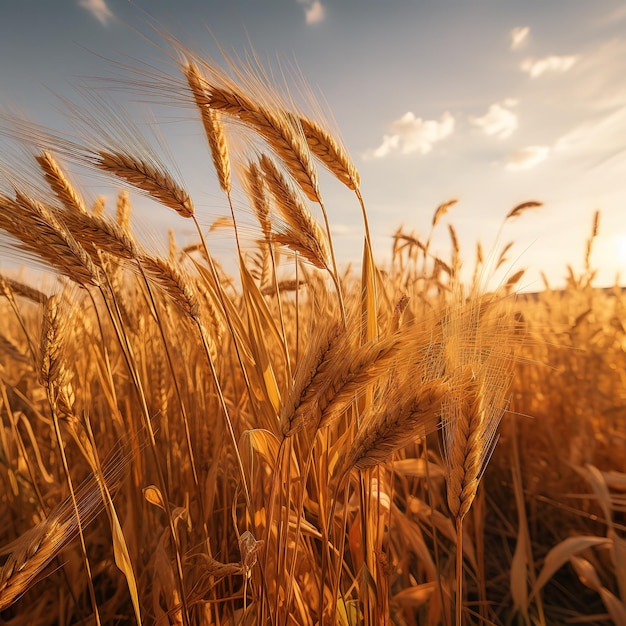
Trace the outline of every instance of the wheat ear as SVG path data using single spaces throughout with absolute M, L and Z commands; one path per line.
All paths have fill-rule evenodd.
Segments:
M 197 106 L 206 106 L 231 117 L 260 134 L 284 163 L 296 182 L 309 199 L 316 202 L 320 200 L 319 184 L 316 170 L 303 132 L 294 116 L 279 108 L 272 108 L 258 104 L 259 100 L 252 97 L 230 81 L 226 87 L 209 80 L 204 76 L 200 76 L 201 86 L 204 91 L 194 95 Z
M 98 216 L 92 213 L 73 213 L 61 216 L 63 221 L 74 236 L 85 248 L 88 252 L 93 249 L 94 253 L 99 250 L 118 258 L 131 260 L 138 256 L 139 250 L 133 239 L 127 231 L 117 223 L 104 216 Z M 96 261 L 99 261 L 97 254 L 94 254 Z
M 164 259 L 147 255 L 142 255 L 139 259 L 139 263 L 145 272 L 171 299 L 183 312 L 191 317 L 194 321 L 199 322 L 199 315 L 200 309 L 197 294 L 192 288 L 181 272 L 171 263 Z
M 373 341 L 354 349 L 349 349 L 350 344 L 344 343 L 335 347 L 329 357 L 328 367 L 321 370 L 320 375 L 315 377 L 301 395 L 300 401 L 293 414 L 289 418 L 291 429 L 300 429 L 310 423 L 315 422 L 317 428 L 322 428 L 341 415 L 352 403 L 355 397 L 359 397 L 374 381 L 387 374 L 391 365 L 400 358 L 406 345 L 400 340 L 400 336 L 396 334 L 377 341 Z
M 219 118 L 221 113 L 207 104 L 201 76 L 195 63 L 189 63 L 185 73 L 191 91 L 197 106 L 200 112 L 203 125 L 220 185 L 224 192 L 229 195 L 232 187 L 230 162 L 224 129 Z
M 440 425 L 442 401 L 448 388 L 447 383 L 441 380 L 412 384 L 412 389 L 403 388 L 401 395 L 396 393 L 394 397 L 385 397 L 383 403 L 374 402 L 362 416 L 362 425 L 358 431 L 343 465 L 343 472 L 349 471 L 354 468 L 363 470 L 385 462 L 393 454 L 418 438 L 434 431 Z
M 128 192 L 122 190 L 118 193 L 116 205 L 116 222 L 125 234 L 130 234 L 131 205 Z
M 273 161 L 266 155 L 262 155 L 260 162 L 268 187 L 285 222 L 284 232 L 276 232 L 273 236 L 273 240 L 303 255 L 307 260 L 320 269 L 329 270 L 330 266 L 329 255 L 329 249 L 326 237 L 319 224 L 313 217 L 303 201 L 299 199 L 295 191 Z
M 0 612 L 9 607 L 25 592 L 40 573 L 54 557 L 62 547 L 66 545 L 70 536 L 70 522 L 60 523 L 55 519 L 44 522 L 25 533 L 15 545 L 15 548 L 0 570 Z
M 258 166 L 254 163 L 250 163 L 244 173 L 244 180 L 247 192 L 251 202 L 252 207 L 261 227 L 266 242 L 270 244 L 272 228 L 270 217 L 270 208 L 265 189 L 264 181 Z
M 98 271 L 86 252 L 51 211 L 35 200 L 18 191 L 15 200 L 0 195 L 0 227 L 20 241 L 20 247 L 29 253 L 44 260 L 58 271 L 83 287 L 99 284 Z
M 15 296 L 23 297 L 37 304 L 45 304 L 48 298 L 46 294 L 39 290 L 29 285 L 0 274 L 0 295 L 8 298 L 12 298 Z
M 339 180 L 350 189 L 357 190 L 360 186 L 360 175 L 350 157 L 338 141 L 318 123 L 304 116 L 300 116 L 298 120 L 310 149 L 314 156 L 319 159 L 330 172 Z
M 327 381 L 338 355 L 342 348 L 347 349 L 346 334 L 343 326 L 335 323 L 316 331 L 315 337 L 295 371 L 294 380 L 289 393 L 281 408 L 280 419 L 282 432 L 285 437 L 291 436 L 305 427 L 314 414 L 313 412 L 299 410 L 301 405 L 322 394 L 328 385 Z
M 61 167 L 51 153 L 47 151 L 43 151 L 36 159 L 44 173 L 46 180 L 63 205 L 70 211 L 76 211 L 86 213 L 86 205 L 81 195 L 71 182 Z
M 475 498 L 480 480 L 495 446 L 497 427 L 506 407 L 506 397 L 511 381 L 514 362 L 514 342 L 518 340 L 511 331 L 517 324 L 514 317 L 506 314 L 499 315 L 495 307 L 496 302 L 492 297 L 473 298 L 467 306 L 452 308 L 442 322 L 444 367 L 449 373 L 450 391 L 444 403 L 442 415 L 446 464 L 447 498 L 450 511 L 456 522 L 456 625 L 461 626 L 463 614 L 463 522 Z
M 0 569 L 0 612 L 5 610 L 24 594 L 57 554 L 77 537 L 79 533 L 78 518 L 71 497 L 68 497 L 51 512 L 46 519 L 29 530 L 9 545 L 3 547 L 1 553 L 10 555 Z M 95 520 L 105 507 L 101 497 L 101 481 L 103 480 L 112 495 L 117 491 L 125 477 L 131 454 L 124 443 L 120 443 L 111 452 L 103 465 L 101 477 L 91 474 L 74 492 L 81 523 L 83 527 Z
M 99 169 L 111 173 L 127 182 L 133 186 L 145 192 L 164 205 L 174 210 L 182 216 L 187 218 L 194 215 L 194 207 L 190 195 L 172 176 L 164 167 L 123 151 L 107 151 L 103 150 L 98 152 L 98 156 L 95 160 L 95 164 Z

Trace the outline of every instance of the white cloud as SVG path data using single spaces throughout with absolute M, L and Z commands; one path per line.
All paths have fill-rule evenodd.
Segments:
M 578 57 L 573 55 L 565 56 L 559 56 L 553 55 L 538 59 L 528 58 L 524 60 L 520 66 L 521 70 L 529 74 L 532 78 L 536 78 L 547 72 L 558 72 L 562 73 L 571 69 L 578 61 Z
M 310 24 L 318 23 L 324 20 L 325 14 L 325 10 L 323 6 L 319 0 L 315 0 L 310 6 L 305 9 L 306 22 Z
M 110 19 L 114 17 L 112 12 L 107 5 L 105 0 L 79 0 L 79 6 L 89 11 L 102 25 L 106 25 Z
M 520 49 L 525 46 L 527 42 L 530 29 L 529 27 L 517 27 L 512 29 L 510 33 L 511 40 L 510 49 L 514 51 Z
M 506 165 L 506 169 L 512 171 L 517 171 L 531 168 L 538 164 L 546 159 L 550 151 L 550 148 L 546 146 L 530 146 L 513 153 L 508 159 Z
M 518 126 L 518 116 L 509 109 L 516 105 L 517 101 L 513 99 L 508 99 L 500 103 L 492 104 L 484 116 L 476 118 L 471 118 L 472 123 L 482 129 L 485 134 L 489 136 L 494 136 L 500 139 L 504 139 L 511 136 Z
M 306 23 L 313 24 L 323 21 L 325 17 L 325 8 L 319 0 L 297 0 L 298 3 L 304 5 Z
M 449 112 L 445 112 L 439 120 L 425 120 L 415 116 L 413 112 L 408 112 L 400 118 L 392 122 L 390 126 L 391 134 L 384 135 L 381 145 L 366 155 L 370 157 L 381 158 L 398 149 L 403 155 L 418 152 L 424 155 L 432 150 L 433 144 L 447 138 L 454 130 L 455 120 Z

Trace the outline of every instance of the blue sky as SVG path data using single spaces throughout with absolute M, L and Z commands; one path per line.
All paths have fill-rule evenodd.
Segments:
M 515 240 L 513 271 L 526 266 L 525 288 L 540 289 L 539 270 L 543 269 L 555 285 L 563 282 L 567 262 L 580 269 L 594 210 L 603 211 L 593 262 L 600 270 L 598 284 L 611 284 L 617 271 L 626 270 L 626 4 L 614 1 L 559 0 L 504 3 L 499 0 L 448 1 L 444 0 L 321 0 L 139 1 L 133 4 L 125 0 L 26 0 L 0 3 L 0 108 L 15 110 L 44 125 L 66 128 L 65 113 L 55 93 L 74 99 L 71 89 L 85 77 L 111 76 L 124 72 L 115 64 L 145 62 L 167 70 L 167 56 L 143 36 L 159 41 L 146 22 L 152 18 L 190 47 L 220 57 L 212 32 L 225 49 L 242 52 L 251 44 L 260 57 L 296 64 L 309 83 L 323 94 L 359 170 L 379 259 L 389 258 L 392 234 L 401 224 L 426 238 L 436 205 L 453 197 L 460 200 L 447 217 L 457 228 L 467 265 L 472 266 L 477 239 L 490 249 L 505 214 L 520 201 L 541 200 L 546 205 L 506 226 L 500 243 Z M 225 200 L 220 194 L 197 125 L 178 122 L 191 111 L 158 110 L 154 115 L 165 115 L 163 131 L 205 224 L 228 212 Z M 362 237 L 359 209 L 350 193 L 325 178 L 323 187 L 341 264 L 359 261 Z M 137 218 L 163 237 L 168 226 L 176 226 L 183 242 L 190 232 L 180 218 L 137 197 Z M 444 256 L 450 245 L 444 222 L 434 242 Z M 112 189 L 94 180 L 92 194 L 112 194 Z M 148 105 L 132 105 L 135 115 L 150 117 Z M 227 247 L 215 238 L 213 246 L 226 253 Z M 9 152 L 1 147 L 0 159 Z M 128 97 L 114 92 L 115 99 Z

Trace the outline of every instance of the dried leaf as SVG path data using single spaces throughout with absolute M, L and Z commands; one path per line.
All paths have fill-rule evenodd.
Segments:
M 546 556 L 543 568 L 533 588 L 530 598 L 532 599 L 545 585 L 556 572 L 559 569 L 574 556 L 588 548 L 607 544 L 611 541 L 605 538 L 591 536 L 578 536 L 568 538 L 550 550 Z

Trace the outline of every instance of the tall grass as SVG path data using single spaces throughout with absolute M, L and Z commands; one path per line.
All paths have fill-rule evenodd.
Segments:
M 0 541 L 5 559 L 0 569 L 0 616 L 6 624 L 107 623 L 204 624 L 449 624 L 625 622 L 626 567 L 623 519 L 624 459 L 624 299 L 619 289 L 607 294 L 593 289 L 592 244 L 598 228 L 596 219 L 581 277 L 571 271 L 567 290 L 516 299 L 513 292 L 523 273 L 514 274 L 495 292 L 480 291 L 486 261 L 479 245 L 473 282 L 461 284 L 462 251 L 451 225 L 452 259 L 437 258 L 426 240 L 399 230 L 394 237 L 393 258 L 386 268 L 374 262 L 359 174 L 347 151 L 329 130 L 244 67 L 230 74 L 181 49 L 180 76 L 144 75 L 140 88 L 186 105 L 204 132 L 236 234 L 238 277 L 229 277 L 213 254 L 184 183 L 126 116 L 113 110 L 93 118 L 74 109 L 86 133 L 70 139 L 19 120 L 4 120 L 3 133 L 20 141 L 30 160 L 3 163 L 0 202 L 3 250 L 24 255 L 56 276 L 44 291 L 6 271 L 0 278 L 0 482 Z M 64 163 L 83 165 L 193 221 L 199 242 L 180 251 L 173 239 L 166 258 L 138 240 L 130 225 L 128 192 L 120 191 L 115 218 L 81 193 Z M 321 164 L 344 184 L 364 218 L 362 276 L 340 273 L 316 168 Z M 253 241 L 238 218 L 245 211 L 259 220 Z M 432 229 L 438 227 L 454 200 L 436 209 Z M 530 201 L 510 210 L 506 221 L 539 204 Z M 509 244 L 494 256 L 496 269 L 504 264 Z M 234 192 L 245 194 L 248 206 L 240 206 Z

